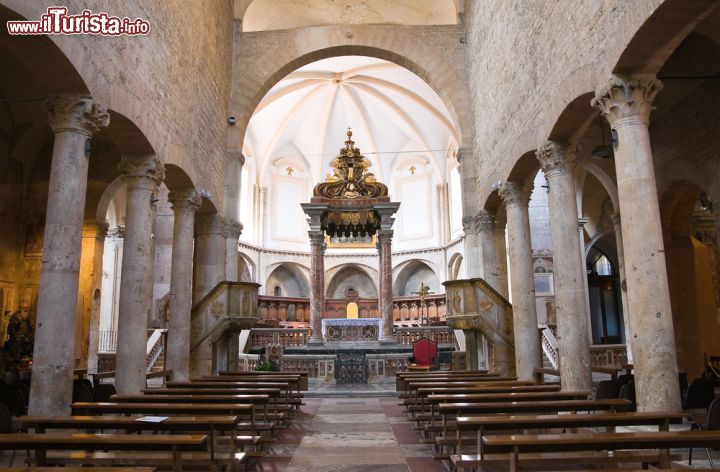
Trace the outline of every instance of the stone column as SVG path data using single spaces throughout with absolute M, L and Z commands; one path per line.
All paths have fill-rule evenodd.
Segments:
M 614 229 L 616 241 L 618 264 L 618 269 L 620 284 L 620 290 L 623 318 L 623 328 L 625 333 L 627 357 L 628 363 L 633 363 L 633 357 L 631 343 L 631 332 L 629 322 L 630 316 L 627 293 L 627 286 L 623 245 L 621 219 L 620 215 L 617 211 L 612 214 L 612 221 Z
M 483 264 L 481 260 L 482 252 L 481 243 L 475 228 L 475 218 L 477 206 L 477 184 L 475 176 L 475 171 L 472 153 L 472 148 L 460 148 L 457 154 L 457 158 L 460 165 L 460 169 L 462 193 L 462 207 L 463 215 L 462 222 L 464 234 L 464 247 L 465 251 L 464 258 L 467 278 L 477 278 L 482 277 L 482 268 Z
M 393 330 L 392 305 L 393 298 L 392 283 L 392 242 L 393 230 L 387 229 L 379 229 L 377 235 L 377 243 L 379 251 L 379 275 L 380 279 L 379 288 L 379 309 L 382 319 L 382 332 L 379 340 L 382 343 L 396 343 Z
M 479 239 L 481 249 L 482 273 L 483 279 L 497 291 L 507 298 L 507 274 L 502 272 L 500 261 L 501 257 L 505 258 L 504 250 L 502 255 L 498 254 L 497 233 L 494 213 L 487 210 L 480 210 L 475 217 L 475 226 Z M 502 242 L 504 248 L 504 233 Z
M 195 227 L 195 245 L 193 295 L 193 306 L 197 304 L 226 277 L 226 241 L 227 227 L 225 219 L 216 214 L 197 215 Z
M 578 233 L 581 261 L 583 272 L 583 286 L 585 301 L 585 309 L 587 321 L 588 337 L 591 346 L 593 342 L 592 331 L 591 314 L 589 296 L 589 290 L 587 274 L 587 260 L 585 248 L 585 226 L 590 220 L 586 218 L 578 218 Z
M 33 415 L 65 415 L 70 413 L 76 334 L 76 319 L 81 247 L 89 158 L 86 148 L 86 143 L 94 132 L 109 124 L 109 116 L 104 108 L 93 101 L 91 97 L 82 95 L 60 95 L 49 99 L 44 104 L 54 136 L 51 166 L 48 188 L 48 197 L 36 321 L 36 328 L 33 358 L 33 370 L 29 412 Z
M 540 147 L 536 154 L 549 185 L 548 197 L 549 201 L 550 226 L 552 238 L 555 296 L 560 356 L 559 366 L 562 388 L 569 391 L 592 390 L 592 382 L 590 364 L 590 347 L 585 299 L 584 281 L 585 275 L 578 235 L 578 216 L 575 186 L 573 175 L 577 147 L 550 141 Z
M 127 210 L 119 301 L 118 333 L 116 359 L 117 370 L 115 387 L 119 393 L 130 394 L 138 394 L 146 386 L 146 347 L 148 322 L 152 308 L 153 237 L 152 232 L 155 211 L 153 201 L 159 185 L 164 177 L 164 166 L 154 154 L 141 156 L 124 156 L 118 167 L 123 175 L 127 190 Z
M 627 290 L 630 327 L 634 357 L 635 384 L 639 411 L 676 411 L 681 409 L 675 340 L 666 267 L 664 245 L 648 126 L 653 100 L 662 87 L 661 83 L 653 78 L 626 79 L 613 76 L 608 86 L 597 92 L 591 103 L 603 113 L 616 135 L 614 150 L 620 212 L 624 221 L 622 235 L 627 275 Z
M 187 189 L 176 192 L 172 192 L 167 196 L 173 207 L 174 217 L 171 274 L 169 297 L 169 308 L 170 316 L 167 342 L 166 367 L 173 371 L 173 380 L 184 381 L 189 380 L 190 352 L 190 329 L 192 302 L 192 270 L 195 217 L 196 211 L 200 208 L 202 200 L 196 189 Z
M 466 360 L 466 369 L 474 371 L 479 370 L 479 344 L 481 343 L 482 335 L 478 330 L 468 329 L 463 331 L 465 336 Z
M 99 333 L 101 298 L 102 268 L 104 250 L 104 242 L 109 226 L 105 220 L 95 222 L 86 222 L 83 237 L 83 259 L 87 251 L 89 257 L 88 264 L 84 266 L 91 271 L 87 277 L 88 288 L 86 292 L 89 304 L 86 308 L 89 316 L 88 323 L 87 348 L 87 367 L 89 373 L 97 373 L 97 356 L 99 341 Z M 83 270 L 81 266 L 81 280 Z
M 516 370 L 518 378 L 522 380 L 533 380 L 533 368 L 541 366 L 541 352 L 535 301 L 534 277 L 533 272 L 528 207 L 531 191 L 531 183 L 506 182 L 500 189 L 500 197 L 505 201 L 506 205 L 508 232 L 508 249 L 510 261 L 511 283 L 515 340 Z
M 310 325 L 312 332 L 311 336 L 308 341 L 308 344 L 323 344 L 322 329 L 322 322 L 325 302 L 324 267 L 325 233 L 321 230 L 311 230 L 308 232 L 310 243 L 310 277 L 311 281 L 310 294 Z
M 238 240 L 243 228 L 239 220 L 240 194 L 241 173 L 244 162 L 244 158 L 241 151 L 237 150 L 228 150 L 228 161 L 226 178 L 225 209 L 225 215 L 227 224 L 226 257 L 225 281 L 238 281 Z
M 476 230 L 475 217 L 471 216 L 463 216 L 462 223 L 464 235 L 464 239 L 466 278 L 479 278 L 483 276 L 483 269 L 484 263 L 481 258 L 482 256 L 482 250 L 480 238 Z

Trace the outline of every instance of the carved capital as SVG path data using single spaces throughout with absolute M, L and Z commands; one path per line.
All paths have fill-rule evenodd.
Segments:
M 521 206 L 528 206 L 532 190 L 532 183 L 511 182 L 507 182 L 503 183 L 499 190 L 499 195 L 508 206 L 516 205 Z
M 148 179 L 152 181 L 155 186 L 163 181 L 165 174 L 165 167 L 155 155 L 142 155 L 140 156 L 123 156 L 118 166 L 118 168 L 126 180 L 139 180 Z
M 308 234 L 311 246 L 314 245 L 323 245 L 325 242 L 325 232 L 321 230 L 311 230 L 307 232 L 309 233 Z
M 577 156 L 578 146 L 574 144 L 570 144 L 552 141 L 546 141 L 536 152 L 536 156 L 540 162 L 541 167 L 546 177 L 550 175 L 561 173 L 567 174 L 571 172 Z
M 456 158 L 459 163 L 462 163 L 463 158 L 470 158 L 472 154 L 472 147 L 468 146 L 464 147 L 462 147 L 458 149 L 456 154 Z
M 225 237 L 227 233 L 227 226 L 224 218 L 216 214 L 210 215 L 201 215 L 196 218 L 195 229 L 195 234 L 200 235 L 206 235 L 213 234 Z
M 654 78 L 629 78 L 625 79 L 617 76 L 612 76 L 608 85 L 599 90 L 591 101 L 592 106 L 599 109 L 613 128 L 618 128 L 628 124 L 641 124 L 648 125 L 653 102 L 657 94 L 662 90 L 663 86 L 661 82 Z
M 621 216 L 619 212 L 615 210 L 610 217 L 611 221 L 614 227 L 616 228 L 621 225 Z
M 82 235 L 83 239 L 88 238 L 94 238 L 99 241 L 103 241 L 107 234 L 109 228 L 109 224 L 107 220 L 86 220 L 83 225 L 83 233 Z
M 394 232 L 393 230 L 386 229 L 382 229 L 377 231 L 377 239 L 379 244 L 387 244 L 391 243 Z
M 465 216 L 463 217 L 462 218 L 462 223 L 463 231 L 465 235 L 472 235 L 476 234 L 475 224 L 474 219 L 474 217 L 470 216 Z
M 232 149 L 228 149 L 227 154 L 229 160 L 235 161 L 239 161 L 240 166 L 244 165 L 245 161 L 245 158 L 241 150 Z
M 232 239 L 238 239 L 242 233 L 243 225 L 239 221 L 235 220 L 231 220 L 227 222 L 227 238 Z
M 201 206 L 202 202 L 202 198 L 198 192 L 194 189 L 184 189 L 186 190 L 172 191 L 168 193 L 168 200 L 172 206 L 174 211 L 185 211 L 196 212 Z
M 43 106 L 48 116 L 48 122 L 55 133 L 68 130 L 83 133 L 89 137 L 101 128 L 109 126 L 109 115 L 105 107 L 97 103 L 89 95 L 62 94 L 53 96 L 43 102 Z
M 490 232 L 494 230 L 496 222 L 494 213 L 486 210 L 480 210 L 477 214 L 474 219 L 475 229 L 477 233 L 481 232 L 486 231 Z

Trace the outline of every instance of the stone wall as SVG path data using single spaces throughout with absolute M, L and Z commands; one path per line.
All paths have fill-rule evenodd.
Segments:
M 110 3 L 90 0 L 70 0 L 63 3 L 71 14 L 77 14 L 87 7 L 95 13 L 104 12 L 118 17 L 143 18 L 151 24 L 151 32 L 146 36 L 127 36 L 112 38 L 97 36 L 49 36 L 79 73 L 92 96 L 110 109 L 131 120 L 163 161 L 174 164 L 184 170 L 198 188 L 209 190 L 216 207 L 222 208 L 225 165 L 226 134 L 230 85 L 230 70 L 232 42 L 232 6 L 230 1 L 192 2 L 178 0 L 119 2 Z M 48 6 L 57 5 L 52 1 L 2 0 L 10 9 L 30 20 L 39 19 Z M 116 143 L 122 149 L 137 149 L 138 143 Z M 28 56 L 47 61 L 42 53 L 27 52 Z M 57 90 L 64 90 L 63 77 L 57 76 Z
M 469 85 L 473 111 L 473 134 L 477 137 L 478 179 L 480 204 L 484 203 L 491 192 L 491 182 L 507 178 L 518 159 L 547 139 L 565 107 L 577 97 L 594 90 L 607 81 L 620 55 L 638 29 L 662 1 L 658 0 L 642 2 L 599 2 L 595 0 L 562 1 L 556 2 L 513 0 L 493 0 L 467 3 L 465 21 L 467 32 Z

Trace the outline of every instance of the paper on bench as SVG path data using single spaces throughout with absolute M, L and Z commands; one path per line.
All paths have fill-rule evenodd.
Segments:
M 151 423 L 159 423 L 167 419 L 168 419 L 168 417 L 160 416 L 143 416 L 137 418 L 136 421 L 148 422 Z

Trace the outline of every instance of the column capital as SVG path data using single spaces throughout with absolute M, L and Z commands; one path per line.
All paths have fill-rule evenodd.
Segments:
M 462 216 L 462 223 L 463 231 L 465 235 L 472 235 L 476 234 L 475 221 L 475 217 L 471 216 Z
M 583 231 L 586 224 L 589 223 L 590 219 L 582 217 L 580 218 L 578 218 L 578 227 L 580 232 L 582 232 Z
M 229 160 L 238 161 L 239 161 L 240 165 L 244 165 L 245 161 L 245 156 L 243 155 L 242 150 L 232 149 L 228 149 L 227 152 L 227 156 Z
M 475 227 L 476 232 L 479 233 L 485 231 L 493 231 L 495 228 L 496 220 L 495 215 L 492 211 L 484 210 L 479 210 L 474 219 Z
M 242 233 L 243 225 L 239 221 L 235 220 L 228 220 L 227 223 L 227 238 L 232 239 L 238 239 Z
M 532 182 L 519 182 L 509 181 L 502 184 L 499 190 L 499 195 L 508 206 L 521 206 L 528 207 L 529 202 L 532 191 Z
M 614 227 L 615 227 L 621 224 L 621 216 L 619 212 L 620 211 L 614 211 L 610 216 L 611 221 Z
M 202 198 L 198 192 L 194 189 L 185 189 L 181 190 L 168 192 L 168 200 L 172 206 L 174 211 L 187 210 L 193 212 L 197 211 L 202 206 Z
M 536 150 L 536 156 L 546 177 L 561 173 L 569 174 L 574 166 L 579 146 L 575 144 L 553 141 L 546 141 Z
M 109 223 L 105 220 L 85 220 L 83 224 L 82 239 L 90 238 L 94 238 L 100 241 L 104 241 L 108 231 L 109 227 Z
M 308 231 L 309 240 L 311 245 L 324 244 L 325 242 L 325 232 L 322 230 L 312 230 Z
M 459 163 L 461 163 L 463 159 L 463 158 L 472 156 L 473 151 L 473 147 L 471 146 L 465 146 L 459 148 L 456 153 L 456 158 Z
M 108 126 L 110 118 L 106 108 L 93 100 L 89 95 L 73 94 L 59 94 L 51 97 L 43 102 L 43 106 L 48 116 L 48 122 L 54 133 L 62 131 L 73 131 L 85 134 L 89 137 L 101 128 Z
M 195 227 L 194 227 L 196 235 L 203 234 L 218 234 L 225 237 L 227 233 L 227 227 L 225 219 L 216 214 L 206 215 L 199 215 L 196 219 Z
M 156 155 L 140 155 L 138 156 L 122 156 L 120 163 L 118 164 L 118 168 L 122 174 L 124 179 L 150 179 L 155 185 L 159 185 L 164 180 L 165 174 L 165 168 Z
M 613 75 L 608 84 L 597 91 L 595 96 L 591 101 L 591 105 L 599 110 L 608 121 L 613 129 L 630 124 L 638 124 L 649 125 L 649 117 L 652 110 L 652 102 L 663 87 L 662 83 L 654 77 L 625 78 Z
M 392 236 L 393 238 L 394 231 L 390 229 L 381 229 L 377 231 L 377 239 L 379 244 L 388 243 L 392 242 Z

